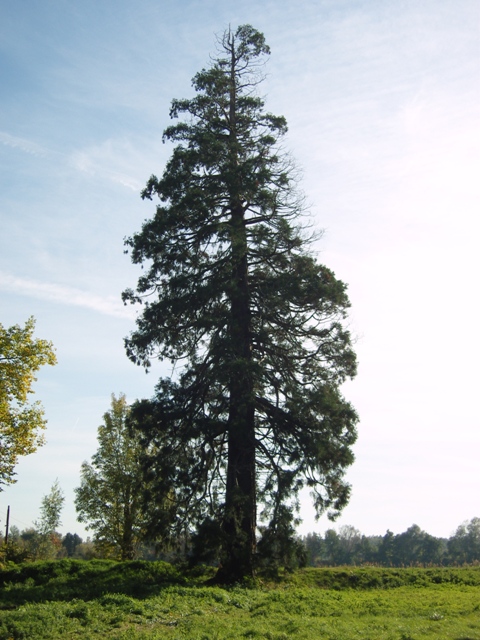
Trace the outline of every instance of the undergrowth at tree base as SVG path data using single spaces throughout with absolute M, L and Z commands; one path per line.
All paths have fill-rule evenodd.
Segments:
M 273 640 L 306 639 L 350 640 L 364 638 L 371 640 L 480 640 L 480 567 L 387 569 L 378 567 L 310 568 L 279 576 L 276 581 L 259 578 L 254 583 L 225 587 L 205 585 L 214 573 L 212 568 L 197 569 L 190 572 L 163 562 L 136 561 L 132 562 L 62 560 L 11 566 L 0 571 L 0 640 L 113 639 L 117 640 L 170 638 L 200 640 L 246 638 Z

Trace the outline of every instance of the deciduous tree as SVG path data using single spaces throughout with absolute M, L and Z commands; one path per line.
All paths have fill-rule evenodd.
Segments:
M 144 534 L 145 516 L 142 506 L 143 493 L 145 489 L 145 483 L 140 464 L 140 460 L 143 450 L 136 435 L 130 433 L 127 424 L 129 409 L 125 395 L 121 394 L 117 397 L 112 394 L 111 409 L 104 414 L 104 422 L 98 429 L 98 450 L 92 457 L 91 465 L 84 461 L 81 468 L 81 485 L 74 490 L 76 494 L 75 503 L 79 521 L 87 524 L 86 528 L 93 530 L 95 545 L 107 555 L 113 555 L 125 560 L 134 558 L 136 549 Z
M 14 469 L 20 456 L 32 453 L 44 443 L 43 431 L 46 425 L 43 408 L 39 402 L 29 404 L 28 395 L 33 393 L 32 387 L 37 370 L 45 364 L 53 365 L 57 362 L 52 343 L 42 339 L 34 338 L 35 321 L 33 317 L 27 320 L 24 327 L 17 325 L 7 328 L 0 325 L 0 485 L 16 483 Z
M 297 192 L 295 168 L 281 146 L 287 127 L 285 119 L 266 112 L 257 91 L 262 75 L 262 66 L 269 51 L 262 34 L 247 25 L 226 32 L 220 40 L 218 57 L 193 78 L 195 97 L 172 102 L 171 118 L 184 118 L 164 131 L 164 140 L 176 144 L 161 179 L 152 175 L 141 197 L 160 200 L 155 215 L 126 244 L 134 262 L 147 267 L 135 290 L 124 291 L 124 302 L 145 303 L 135 331 L 125 340 L 128 357 L 147 368 L 154 356 L 177 363 L 176 375 L 159 381 L 155 399 L 138 403 L 132 415 L 143 432 L 145 449 L 152 452 L 146 470 L 156 479 L 161 501 L 168 491 L 175 491 L 176 523 L 186 521 L 192 526 L 205 522 L 212 540 L 220 545 L 222 566 L 218 579 L 235 580 L 254 572 L 257 530 L 257 503 L 270 533 L 296 508 L 299 492 L 305 485 L 311 489 L 317 514 L 327 511 L 333 519 L 347 503 L 350 490 L 342 475 L 353 460 L 351 447 L 355 440 L 356 412 L 340 393 L 340 385 L 357 371 L 349 333 L 342 324 L 349 306 L 345 285 L 326 267 L 317 262 L 305 229 L 298 223 L 304 202 Z
M 36 528 L 41 535 L 46 535 L 55 532 L 61 524 L 61 513 L 65 499 L 63 492 L 57 479 L 52 486 L 49 494 L 45 495 L 42 500 L 40 511 L 40 517 L 39 521 L 35 523 Z
M 39 520 L 34 523 L 35 527 L 34 532 L 30 540 L 30 544 L 34 557 L 44 559 L 55 558 L 61 546 L 61 537 L 56 530 L 61 526 L 61 513 L 65 499 L 64 494 L 57 479 L 52 486 L 49 493 L 42 498 Z

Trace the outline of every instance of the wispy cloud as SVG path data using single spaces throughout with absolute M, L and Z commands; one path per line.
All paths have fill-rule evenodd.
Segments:
M 124 318 L 132 318 L 135 314 L 132 308 L 124 306 L 119 298 L 115 296 L 101 296 L 82 290 L 53 283 L 18 277 L 4 272 L 0 272 L 0 290 L 37 298 L 61 304 L 86 308 L 105 315 Z
M 47 155 L 47 150 L 36 143 L 30 140 L 12 135 L 4 131 L 0 131 L 0 141 L 3 145 L 11 147 L 32 155 L 43 157 Z
M 114 171 L 106 168 L 99 163 L 95 161 L 93 157 L 86 152 L 83 151 L 74 153 L 71 158 L 71 163 L 74 168 L 79 171 L 94 176 L 109 180 L 122 185 L 134 191 L 139 191 L 140 189 L 141 183 L 125 173 L 118 171 Z
M 128 142 L 124 141 L 108 140 L 95 146 L 75 151 L 69 155 L 61 152 L 54 152 L 41 146 L 32 140 L 12 135 L 4 131 L 0 131 L 0 144 L 34 156 L 43 158 L 47 156 L 54 157 L 63 162 L 67 161 L 74 170 L 119 184 L 138 193 L 144 184 L 144 174 L 141 181 L 132 176 L 132 167 L 141 166 L 142 155 Z
M 128 140 L 121 140 L 109 139 L 99 144 L 74 152 L 70 157 L 70 164 L 78 171 L 120 184 L 136 192 L 142 188 L 147 170 L 140 172 L 145 163 L 144 155 Z M 141 175 L 141 180 L 134 176 Z

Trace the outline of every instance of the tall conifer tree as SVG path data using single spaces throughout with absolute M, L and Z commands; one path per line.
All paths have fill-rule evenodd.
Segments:
M 138 364 L 149 368 L 152 356 L 178 363 L 175 377 L 160 380 L 154 400 L 137 403 L 132 415 L 144 435 L 147 474 L 156 479 L 160 505 L 166 495 L 174 495 L 177 519 L 216 535 L 221 551 L 220 580 L 234 580 L 253 573 L 255 564 L 258 504 L 272 534 L 289 513 L 293 514 L 300 488 L 310 486 L 317 514 L 327 510 L 332 518 L 347 504 L 350 489 L 342 477 L 354 458 L 350 448 L 355 441 L 356 412 L 342 396 L 338 387 L 357 370 L 349 334 L 341 325 L 349 305 L 345 286 L 309 252 L 310 243 L 298 222 L 303 200 L 297 195 L 294 169 L 279 145 L 287 130 L 286 119 L 267 113 L 256 89 L 262 78 L 262 66 L 269 51 L 263 35 L 248 25 L 226 32 L 219 42 L 219 56 L 193 79 L 195 98 L 173 101 L 170 116 L 180 121 L 164 130 L 164 139 L 176 144 L 161 179 L 152 175 L 141 197 L 160 200 L 154 218 L 144 223 L 141 231 L 125 242 L 134 262 L 147 267 L 135 290 L 124 291 L 123 301 L 144 304 L 136 329 L 126 340 L 127 355 Z

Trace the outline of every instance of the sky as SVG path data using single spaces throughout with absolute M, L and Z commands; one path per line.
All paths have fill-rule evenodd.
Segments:
M 152 396 L 157 378 L 167 371 L 158 363 L 148 375 L 126 358 L 122 340 L 134 329 L 135 309 L 123 307 L 120 292 L 135 285 L 141 271 L 123 253 L 123 240 L 140 229 L 142 222 L 153 215 L 155 206 L 138 195 L 152 172 L 160 176 L 172 149 L 161 142 L 172 98 L 192 97 L 191 77 L 207 65 L 215 49 L 215 37 L 226 28 L 248 23 L 264 33 L 272 51 L 262 89 L 268 111 L 286 117 L 289 127 L 285 145 L 301 170 L 310 223 L 324 233 L 315 246 L 320 260 L 347 284 L 352 306 L 349 321 L 359 362 L 358 376 L 342 389 L 360 414 L 354 464 L 346 475 L 353 488 L 350 503 L 334 526 L 325 516 L 316 522 L 308 494 L 303 495 L 299 534 L 350 524 L 368 536 L 400 533 L 415 523 L 432 535 L 449 537 L 463 521 L 480 516 L 480 422 L 478 410 L 480 304 L 478 300 L 480 170 L 480 5 L 477 0 L 265 0 L 102 0 L 26 0 L 0 3 L 0 322 L 5 327 L 36 317 L 36 336 L 53 341 L 59 364 L 39 370 L 33 399 L 42 401 L 48 421 L 46 445 L 17 464 L 17 483 L 0 492 L 0 526 L 3 530 L 9 504 L 12 524 L 24 530 L 38 518 L 41 501 L 57 478 L 66 496 L 60 531 L 91 535 L 76 520 L 73 489 L 79 485 L 81 463 L 95 454 L 97 429 L 114 393 L 125 393 L 129 401 Z

